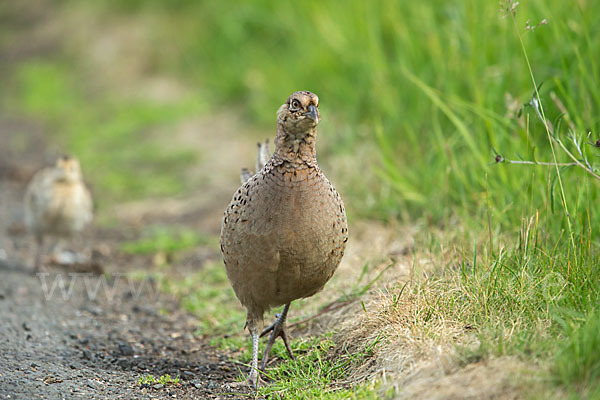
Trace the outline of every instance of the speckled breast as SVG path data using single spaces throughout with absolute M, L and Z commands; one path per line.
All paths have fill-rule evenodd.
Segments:
M 317 166 L 310 166 L 290 168 L 268 165 L 261 173 L 256 175 L 238 190 L 225 214 L 221 240 L 224 259 L 235 290 L 242 301 L 239 291 L 244 291 L 244 287 L 236 288 L 235 280 L 245 280 L 243 274 L 248 274 L 248 280 L 261 279 L 253 285 L 262 287 L 264 300 L 270 306 L 286 303 L 298 298 L 310 296 L 320 290 L 331 277 L 342 258 L 348 237 L 346 217 L 343 203 L 340 196 Z M 253 301 L 261 303 L 261 294 L 252 293 Z

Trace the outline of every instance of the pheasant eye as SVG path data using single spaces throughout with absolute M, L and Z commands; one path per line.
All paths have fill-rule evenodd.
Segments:
M 296 99 L 294 99 L 291 104 L 291 108 L 293 109 L 297 109 L 300 108 L 300 102 Z

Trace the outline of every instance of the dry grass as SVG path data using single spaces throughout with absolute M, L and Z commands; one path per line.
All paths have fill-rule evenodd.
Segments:
M 457 346 L 477 346 L 477 337 L 471 327 L 459 321 L 446 319 L 442 313 L 432 315 L 423 291 L 405 295 L 394 301 L 394 293 L 377 291 L 365 303 L 366 312 L 348 312 L 356 317 L 346 319 L 334 338 L 336 343 L 335 356 L 341 357 L 362 352 L 376 342 L 368 362 L 355 365 L 349 376 L 349 382 L 379 381 L 383 392 L 402 398 L 500 398 L 504 399 L 519 398 L 520 382 L 513 379 L 513 375 L 530 368 L 515 358 L 505 357 L 466 364 L 457 350 Z
M 318 315 L 306 322 L 304 331 L 314 334 L 333 330 L 335 347 L 329 356 L 335 359 L 361 360 L 348 363 L 349 369 L 344 380 L 338 385 L 351 385 L 361 382 L 378 382 L 380 393 L 397 398 L 457 398 L 510 399 L 530 397 L 531 386 L 544 385 L 540 372 L 545 371 L 546 366 L 536 365 L 513 356 L 483 356 L 477 352 L 480 345 L 478 327 L 466 322 L 476 306 L 472 301 L 459 302 L 465 296 L 456 261 L 464 255 L 454 247 L 441 248 L 433 252 L 415 250 L 413 238 L 418 235 L 414 227 L 409 230 L 401 227 L 357 223 L 353 231 L 354 246 L 349 247 L 348 256 L 325 291 L 295 307 L 306 314 Z M 379 277 L 365 294 L 349 302 L 343 303 L 364 286 L 356 284 L 362 265 L 373 265 L 367 270 L 363 283 Z M 513 323 L 513 328 L 504 332 L 507 341 L 520 329 L 523 321 L 516 319 Z M 318 314 L 319 307 L 324 304 L 333 310 Z M 335 297 L 337 293 L 346 293 L 346 297 Z M 339 308 L 331 307 L 332 304 L 341 304 Z

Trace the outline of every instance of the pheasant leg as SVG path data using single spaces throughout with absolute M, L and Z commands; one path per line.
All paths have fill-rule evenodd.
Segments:
M 251 386 L 257 389 L 265 383 L 262 380 L 259 375 L 258 366 L 259 340 L 259 329 L 256 322 L 249 322 L 248 326 L 252 339 L 252 354 L 251 369 L 246 382 Z
M 46 270 L 46 267 L 42 264 L 43 252 L 44 248 L 43 243 L 43 236 L 41 235 L 36 235 L 36 249 L 34 263 L 34 273 L 38 273 Z
M 272 347 L 277 337 L 281 337 L 286 347 L 287 352 L 291 359 L 295 359 L 295 358 L 290 345 L 286 327 L 285 325 L 288 311 L 291 303 L 287 303 L 284 307 L 283 311 L 279 314 L 277 314 L 275 322 L 264 330 L 259 337 L 264 337 L 267 333 L 271 332 L 263 357 L 261 365 L 261 370 L 264 371 Z

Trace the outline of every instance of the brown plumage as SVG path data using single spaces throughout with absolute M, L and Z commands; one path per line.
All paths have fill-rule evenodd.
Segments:
M 92 201 L 91 196 L 83 181 L 79 162 L 75 158 L 64 156 L 58 159 L 55 166 L 42 169 L 36 173 L 28 185 L 25 196 L 24 205 L 25 223 L 30 232 L 34 234 L 37 242 L 37 248 L 35 260 L 35 267 L 38 271 L 41 266 L 41 257 L 43 249 L 43 240 L 45 236 L 54 236 L 60 238 L 68 238 L 82 231 L 92 220 Z
M 342 199 L 319 168 L 315 152 L 316 127 L 320 119 L 317 96 L 309 91 L 294 92 L 279 109 L 277 115 L 276 150 L 267 164 L 238 189 L 225 212 L 221 232 L 221 250 L 229 279 L 238 298 L 247 310 L 247 324 L 253 340 L 253 359 L 249 380 L 257 387 L 259 382 L 257 369 L 259 332 L 263 329 L 263 314 L 273 306 L 286 305 L 275 322 L 259 336 L 271 332 L 262 362 L 263 370 L 273 343 L 277 336 L 281 336 L 291 357 L 293 357 L 287 338 L 285 322 L 290 303 L 294 300 L 311 296 L 321 290 L 333 274 L 341 260 L 348 237 L 346 216 Z

